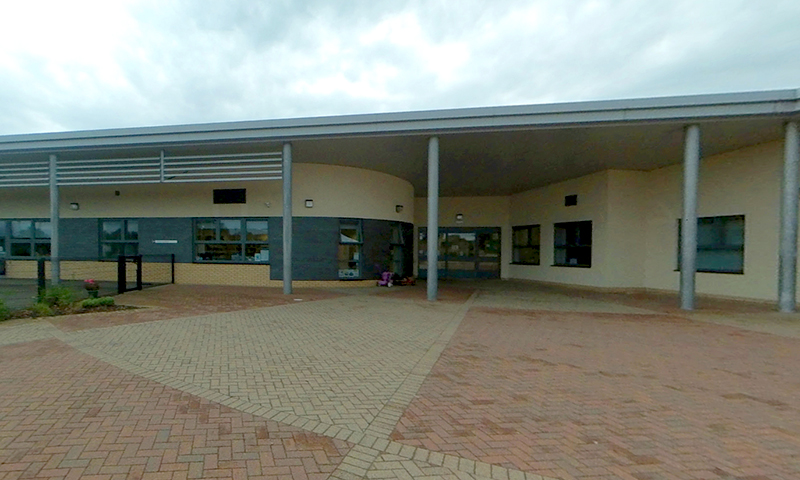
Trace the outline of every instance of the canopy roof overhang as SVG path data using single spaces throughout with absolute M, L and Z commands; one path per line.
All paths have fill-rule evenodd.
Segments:
M 536 105 L 478 108 L 256 121 L 0 136 L 0 167 L 4 163 L 42 162 L 51 153 L 66 161 L 103 158 L 155 157 L 163 150 L 172 156 L 234 154 L 280 151 L 283 142 L 293 142 L 293 162 L 343 165 L 380 171 L 410 180 L 419 196 L 426 192 L 427 139 L 433 135 L 440 138 L 440 196 L 506 195 L 608 169 L 651 170 L 683 161 L 683 130 L 686 124 L 700 124 L 704 157 L 771 141 L 783 140 L 783 123 L 800 118 L 800 90 L 775 91 Z

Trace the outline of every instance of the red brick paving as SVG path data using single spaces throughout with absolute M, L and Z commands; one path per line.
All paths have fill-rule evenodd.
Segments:
M 449 284 L 445 283 L 439 285 L 438 296 L 437 301 L 444 303 L 457 303 L 461 304 L 467 301 L 470 297 L 477 289 L 478 285 L 470 286 L 469 283 L 461 283 Z M 427 301 L 427 288 L 424 281 L 413 286 L 397 286 L 389 288 L 384 287 L 378 290 L 380 293 L 395 298 L 413 300 L 422 300 Z
M 150 307 L 136 310 L 129 310 L 107 313 L 72 315 L 48 318 L 49 322 L 61 330 L 69 332 L 86 329 L 202 315 L 248 309 L 260 308 L 293 303 L 298 299 L 309 301 L 340 297 L 340 293 L 319 289 L 295 289 L 294 295 L 286 296 L 279 288 L 176 285 L 168 285 L 139 291 L 131 292 L 115 297 L 117 304 Z
M 800 476 L 800 340 L 741 330 L 732 327 L 695 323 L 674 316 L 549 313 L 474 308 L 470 311 L 391 437 L 403 443 L 563 479 L 690 480 L 797 480 Z
M 0 480 L 24 478 L 69 479 L 184 479 L 189 478 L 326 479 L 351 448 L 350 444 L 258 418 L 170 388 L 128 373 L 83 354 L 55 339 L 0 347 Z

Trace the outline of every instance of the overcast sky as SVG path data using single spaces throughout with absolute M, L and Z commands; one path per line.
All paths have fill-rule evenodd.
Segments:
M 372 0 L 102 0 L 14 1 L 0 1 L 0 134 L 415 110 L 793 88 L 800 87 L 800 0 L 438 0 L 434 1 Z

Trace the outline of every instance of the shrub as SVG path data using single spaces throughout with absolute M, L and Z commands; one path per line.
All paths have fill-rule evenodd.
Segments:
M 0 321 L 5 320 L 9 318 L 11 313 L 10 309 L 7 307 L 2 299 L 0 299 Z
M 90 298 L 86 299 L 81 302 L 81 307 L 86 309 L 91 308 L 103 306 L 112 306 L 116 303 L 112 297 L 100 297 L 98 298 Z
M 75 293 L 70 289 L 68 287 L 57 285 L 46 290 L 40 303 L 43 303 L 51 307 L 60 308 L 66 307 L 75 302 Z
M 52 316 L 54 312 L 50 305 L 41 302 L 37 302 L 31 306 L 30 310 L 35 317 Z

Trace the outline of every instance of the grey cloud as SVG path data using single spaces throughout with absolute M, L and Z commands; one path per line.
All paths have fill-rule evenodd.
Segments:
M 559 0 L 490 2 L 466 0 L 453 9 L 452 2 L 418 0 L 333 2 L 318 0 L 303 2 L 219 1 L 140 2 L 129 9 L 136 26 L 113 53 L 113 65 L 63 64 L 56 59 L 15 58 L 21 69 L 6 69 L 0 60 L 0 96 L 5 114 L 0 117 L 0 133 L 220 121 L 509 104 L 800 87 L 800 35 L 796 26 L 800 11 L 799 2 L 620 0 L 565 2 Z M 395 37 L 363 43 L 363 36 L 385 22 L 395 26 Z M 536 18 L 523 14 L 530 7 L 539 11 Z

